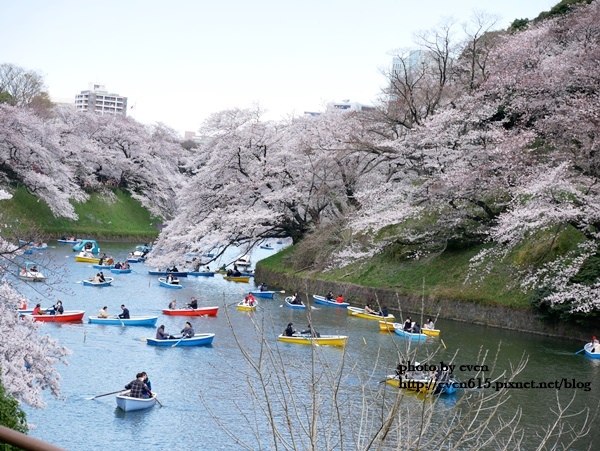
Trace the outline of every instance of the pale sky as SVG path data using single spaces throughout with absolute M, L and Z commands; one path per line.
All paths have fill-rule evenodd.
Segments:
M 52 98 L 73 98 L 91 82 L 104 84 L 107 90 L 128 97 L 130 115 L 142 123 L 162 122 L 183 134 L 185 130 L 195 131 L 211 113 L 234 107 L 247 108 L 257 104 L 268 111 L 271 119 L 322 109 L 327 102 L 346 99 L 367 104 L 375 102 L 385 81 L 380 70 L 389 67 L 394 49 L 412 47 L 415 32 L 433 28 L 449 16 L 459 24 L 467 22 L 476 10 L 500 16 L 497 29 L 505 28 L 516 18 L 533 18 L 557 4 L 559 0 L 316 0 L 295 1 L 277 0 L 0 0 L 0 63 L 9 63 L 41 72 Z

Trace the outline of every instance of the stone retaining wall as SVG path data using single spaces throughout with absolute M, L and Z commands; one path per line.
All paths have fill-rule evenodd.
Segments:
M 307 296 L 311 301 L 313 294 L 324 295 L 330 291 L 336 296 L 341 293 L 351 305 L 362 308 L 367 301 L 384 306 L 400 320 L 405 315 L 420 316 L 422 311 L 424 317 L 447 319 L 549 336 L 589 341 L 593 335 L 599 334 L 600 330 L 584 329 L 573 324 L 562 322 L 549 322 L 541 320 L 533 309 L 513 309 L 502 306 L 485 305 L 445 299 L 423 298 L 419 296 L 400 296 L 396 291 L 389 289 L 378 289 L 349 283 L 333 282 L 287 274 L 260 268 L 260 264 L 256 271 L 255 279 L 257 283 L 265 282 L 269 285 L 283 288 L 289 293 L 298 292 L 304 301 Z

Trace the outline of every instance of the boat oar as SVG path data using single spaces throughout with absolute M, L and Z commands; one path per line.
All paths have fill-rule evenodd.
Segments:
M 440 338 L 440 340 L 443 345 L 446 350 L 447 348 L 443 340 L 443 339 Z
M 92 400 L 96 398 L 107 396 L 113 394 L 119 393 L 123 391 L 124 390 L 120 390 L 112 392 L 111 392 L 94 396 L 94 397 L 89 398 L 85 398 L 88 400 Z
M 171 346 L 173 348 L 177 346 L 184 338 L 184 336 L 181 336 L 183 337 L 176 342 L 176 343 Z
M 576 352 L 575 354 L 578 354 L 586 350 L 584 349 L 586 348 L 582 348 L 582 349 Z
M 159 401 L 156 395 L 157 394 L 154 394 L 154 398 L 161 408 L 163 407 L 162 403 Z

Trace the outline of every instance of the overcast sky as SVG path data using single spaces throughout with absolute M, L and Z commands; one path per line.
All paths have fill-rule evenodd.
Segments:
M 450 16 L 460 24 L 466 22 L 476 10 L 500 16 L 497 28 L 505 28 L 516 18 L 533 18 L 555 5 L 559 0 L 308 0 L 301 1 L 267 0 L 0 0 L 0 63 L 10 63 L 43 73 L 51 97 L 72 99 L 91 82 L 104 84 L 108 91 L 129 97 L 130 115 L 144 123 L 163 122 L 178 131 L 196 130 L 210 113 L 233 107 L 247 108 L 258 102 L 274 120 L 287 115 L 323 109 L 324 103 L 346 99 L 367 104 L 375 101 L 385 81 L 380 70 L 389 67 L 394 49 L 411 47 L 414 33 L 432 28 Z

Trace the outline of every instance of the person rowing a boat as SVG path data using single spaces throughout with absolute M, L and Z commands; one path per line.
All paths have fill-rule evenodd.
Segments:
M 371 308 L 370 304 L 367 303 L 364 308 L 364 313 L 369 314 L 376 314 L 376 312 Z
M 124 306 L 126 305 L 121 305 L 122 313 L 117 316 L 121 319 L 130 319 L 130 314 L 129 310 Z
M 325 299 L 329 301 L 333 301 L 333 298 L 334 296 L 332 291 L 329 291 L 327 295 L 326 294 Z
M 385 318 L 388 316 L 388 311 L 386 306 L 384 304 L 381 309 L 381 310 L 376 314 Z
M 187 307 L 193 309 L 197 309 L 198 307 L 198 303 L 195 297 L 191 297 L 191 299 L 190 303 L 187 303 Z
M 403 327 L 403 331 L 407 332 L 411 332 L 412 326 L 412 321 L 411 317 L 407 317 L 407 318 L 404 323 Z
M 190 322 L 186 322 L 185 328 L 181 330 L 182 339 L 183 338 L 193 338 L 195 334 L 194 330 Z
M 267 291 L 267 284 L 263 282 L 259 287 L 259 291 L 262 292 Z
M 309 335 L 314 338 L 318 338 L 320 337 L 320 333 L 313 328 L 309 323 L 306 329 L 300 332 L 301 335 Z
M 56 314 L 62 314 L 64 313 L 64 309 L 61 300 L 58 300 L 56 305 L 53 305 L 52 309 L 50 313 L 55 315 Z
M 297 292 L 295 292 L 293 296 L 291 298 L 289 302 L 291 304 L 297 305 L 301 305 L 302 303 L 301 299 L 299 297 Z
M 125 389 L 130 390 L 129 396 L 135 398 L 144 398 L 144 392 L 150 392 L 149 387 L 145 384 L 144 379 L 144 373 L 136 373 L 136 379 L 125 385 Z

